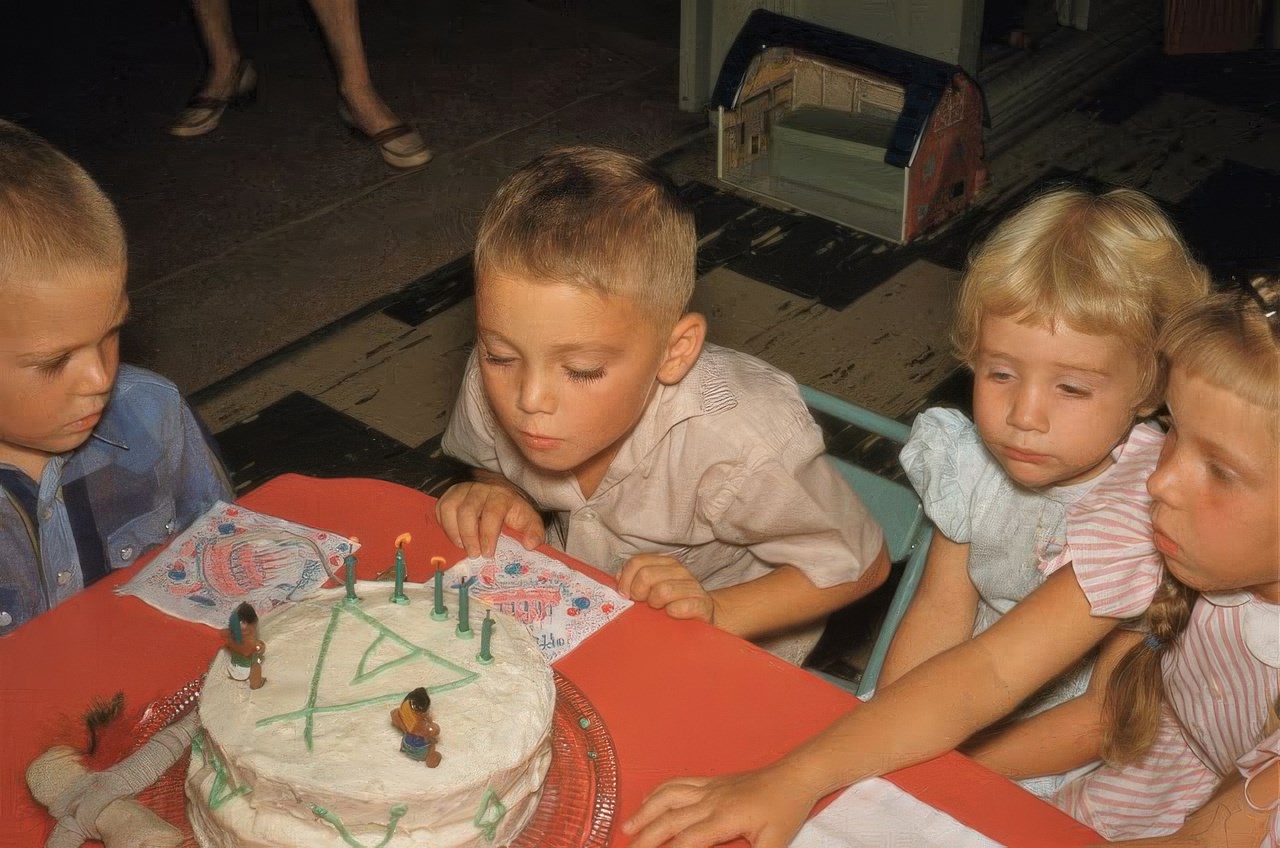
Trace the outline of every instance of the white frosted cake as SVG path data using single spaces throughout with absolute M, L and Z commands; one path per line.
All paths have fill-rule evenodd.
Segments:
M 256 690 L 228 675 L 226 650 L 220 651 L 207 676 L 198 708 L 203 729 L 194 744 L 186 784 L 189 819 L 203 848 L 265 848 L 341 846 L 503 846 L 509 844 L 534 813 L 550 763 L 555 688 L 552 674 L 529 631 L 514 619 L 494 612 L 490 665 L 478 662 L 485 605 L 470 602 L 471 640 L 457 637 L 458 597 L 446 591 L 447 621 L 432 620 L 432 587 L 406 586 L 410 605 L 391 603 L 391 583 L 360 582 L 358 604 L 346 603 L 344 589 L 329 589 L 262 619 L 258 637 L 265 643 L 264 686 Z M 400 752 L 402 734 L 391 724 L 390 713 L 417 686 L 429 689 L 431 716 L 439 727 L 440 764 L 432 769 Z

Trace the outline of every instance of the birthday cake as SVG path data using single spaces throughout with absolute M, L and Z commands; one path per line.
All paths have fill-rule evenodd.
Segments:
M 468 618 L 472 639 L 459 638 L 458 596 L 446 591 L 447 620 L 433 620 L 434 597 L 431 588 L 407 587 L 408 605 L 392 603 L 390 583 L 358 583 L 359 603 L 346 602 L 344 588 L 326 590 L 262 619 L 258 635 L 266 647 L 262 669 L 266 684 L 257 690 L 228 674 L 228 653 L 220 650 L 207 676 L 198 708 L 203 729 L 193 745 L 186 785 L 189 819 L 202 848 L 257 848 L 343 846 L 505 846 L 518 834 L 535 811 L 550 763 L 555 689 L 552 674 L 529 631 L 514 619 L 494 612 L 490 638 L 483 638 L 485 606 L 471 600 Z M 431 719 L 439 726 L 437 767 L 401 752 L 403 734 L 389 719 L 408 694 L 421 686 L 429 691 Z

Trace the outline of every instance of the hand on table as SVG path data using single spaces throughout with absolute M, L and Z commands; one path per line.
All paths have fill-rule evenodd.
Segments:
M 774 768 L 717 778 L 691 778 L 674 780 L 662 785 L 647 798 L 641 807 L 623 826 L 624 833 L 633 836 L 631 848 L 654 848 L 669 844 L 670 848 L 706 848 L 741 837 L 755 848 L 786 848 L 800 829 L 815 802 L 784 777 L 774 773 Z
M 437 501 L 436 518 L 450 540 L 464 549 L 469 557 L 493 555 L 497 540 L 505 526 L 514 531 L 526 549 L 532 549 L 545 542 L 545 529 L 540 515 L 529 500 L 511 484 L 496 479 L 463 482 L 450 487 Z
M 624 596 L 636 602 L 646 603 L 652 608 L 665 610 L 668 615 L 677 619 L 696 619 L 715 625 L 717 606 L 715 601 L 692 573 L 678 560 L 668 555 L 656 554 L 643 554 L 630 557 L 618 575 L 618 590 Z

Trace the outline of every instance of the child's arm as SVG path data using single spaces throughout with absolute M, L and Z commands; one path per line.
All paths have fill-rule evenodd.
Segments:
M 641 555 L 630 558 L 618 575 L 619 592 L 628 598 L 664 610 L 673 618 L 702 620 L 743 638 L 754 640 L 788 631 L 820 619 L 872 591 L 887 578 L 889 567 L 887 551 L 882 547 L 877 557 L 857 580 L 819 589 L 799 568 L 788 565 L 780 566 L 757 578 L 727 587 L 708 591 L 678 560 L 666 555 Z
M 450 540 L 466 551 L 468 556 L 493 555 L 498 537 L 505 526 L 517 534 L 526 549 L 532 549 L 545 542 L 545 528 L 541 517 L 532 500 L 525 492 L 497 473 L 481 469 L 472 469 L 473 480 L 452 485 L 437 501 L 436 518 Z
M 930 658 L 972 637 L 979 596 L 968 575 L 969 545 L 954 542 L 935 531 L 920 584 L 892 641 L 877 685 L 883 688 Z
M 1237 775 L 1227 778 L 1213 798 L 1186 819 L 1183 825 L 1176 833 L 1158 837 L 1123 841 L 1124 845 L 1172 848 L 1258 848 L 1277 844 L 1280 839 L 1280 812 L 1275 808 L 1280 802 L 1280 762 L 1274 762 L 1266 769 L 1254 776 L 1247 785 Z
M 1088 689 L 1079 696 L 1036 715 L 1016 723 L 972 747 L 964 748 L 965 753 L 989 768 L 1015 780 L 1044 775 L 1061 774 L 1099 758 L 1103 726 L 1103 702 L 1110 677 L 1120 659 L 1144 637 L 1142 633 L 1116 629 L 1105 639 L 1093 669 Z
M 1005 714 L 1084 655 L 1114 627 L 1117 620 L 1091 616 L 1089 602 L 1070 568 L 1063 568 L 984 633 L 929 660 L 772 765 L 754 772 L 719 779 L 674 781 L 659 788 L 624 826 L 625 833 L 637 835 L 632 848 L 654 848 L 679 834 L 681 846 L 711 845 L 744 835 L 755 848 L 785 848 L 816 801 L 828 793 L 854 782 L 918 763 L 945 752 Z

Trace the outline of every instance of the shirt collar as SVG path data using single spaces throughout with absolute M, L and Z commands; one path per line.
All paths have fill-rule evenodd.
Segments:
M 1204 600 L 1215 606 L 1225 608 L 1240 608 L 1240 625 L 1246 646 L 1251 654 L 1259 661 L 1270 667 L 1280 669 L 1280 606 L 1263 601 L 1247 590 L 1227 592 L 1203 593 Z
M 122 424 L 112 412 L 113 404 L 108 404 L 102 418 L 92 432 L 91 438 L 103 442 L 117 448 L 125 450 L 129 449 L 126 437 L 125 429 Z
M 686 376 L 675 384 L 657 386 L 632 434 L 622 445 L 597 489 L 599 493 L 625 478 L 657 447 L 671 430 L 684 421 L 737 407 L 737 399 L 721 370 L 722 349 L 708 343 Z

